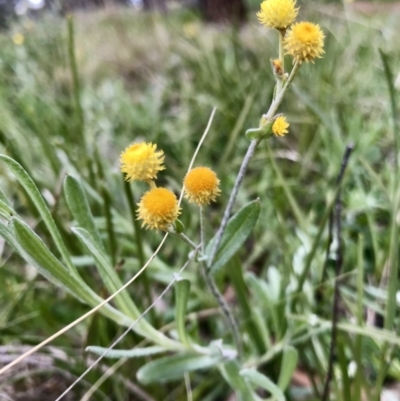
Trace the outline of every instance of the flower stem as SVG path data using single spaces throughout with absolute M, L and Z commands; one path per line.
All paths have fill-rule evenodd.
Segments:
M 200 229 L 201 247 L 201 252 L 204 256 L 205 250 L 205 236 L 204 221 L 204 217 L 203 210 L 202 206 L 199 207 L 200 217 Z
M 213 263 L 225 230 L 241 184 L 243 180 L 249 163 L 254 154 L 255 150 L 261 141 L 261 139 L 253 139 L 250 144 L 244 158 L 238 174 L 226 208 L 219 228 L 216 235 L 216 239 L 211 250 L 207 263 L 207 268 L 211 269 Z M 276 96 L 271 105 L 265 117 L 268 120 L 273 117 L 282 101 L 283 97 L 294 78 L 300 66 L 300 65 L 297 61 L 292 69 L 291 73 L 280 92 L 277 92 Z
M 284 73 L 284 64 L 283 45 L 283 41 L 285 33 L 285 31 L 278 30 L 279 40 L 279 54 L 278 56 L 280 63 Z M 283 85 L 283 80 L 279 77 L 277 77 L 276 90 L 277 95 L 282 89 Z
M 238 358 L 241 359 L 243 355 L 243 347 L 240 334 L 239 326 L 232 312 L 223 296 L 218 289 L 209 269 L 205 263 L 202 263 L 202 268 L 205 281 L 210 291 L 218 303 L 218 304 L 224 315 L 232 333 L 233 338 L 238 355 Z
M 168 231 L 169 233 L 174 235 L 176 236 L 183 241 L 188 244 L 194 249 L 196 249 L 199 247 L 183 233 L 177 233 L 172 231 Z
M 278 92 L 277 90 L 276 96 L 269 109 L 265 117 L 267 120 L 273 117 L 277 110 L 280 104 L 281 103 L 286 92 L 293 80 L 295 76 L 301 65 L 300 63 L 296 61 L 289 76 L 281 90 Z
M 143 242 L 141 232 L 141 228 L 139 222 L 135 217 L 137 213 L 136 205 L 134 201 L 134 196 L 132 192 L 132 187 L 130 183 L 124 180 L 124 188 L 128 204 L 130 211 L 132 222 L 134 229 L 134 233 L 138 259 L 141 267 L 146 263 L 143 247 Z M 151 292 L 150 283 L 147 270 L 142 272 L 141 278 L 143 285 L 145 296 L 147 299 L 147 305 L 151 305 L 152 301 L 152 297 Z M 158 320 L 156 315 L 155 310 L 151 309 L 149 315 L 152 323 L 157 326 Z
M 228 221 L 241 184 L 243 180 L 249 163 L 251 159 L 254 154 L 256 148 L 260 141 L 259 139 L 253 139 L 250 144 L 246 154 L 244 158 L 240 169 L 234 186 L 232 191 L 219 228 L 216 235 L 216 239 L 214 243 L 210 254 L 207 263 L 207 269 L 210 270 L 214 261 L 215 257 Z
M 280 60 L 283 71 L 285 71 L 284 64 L 284 56 L 283 43 L 286 31 L 287 30 L 279 30 L 279 60 Z
M 227 303 L 222 295 L 219 291 L 214 281 L 210 271 L 207 266 L 206 263 L 202 263 L 202 268 L 205 280 L 206 283 L 210 291 L 216 300 L 222 311 L 230 328 L 235 344 L 238 354 L 240 359 L 242 355 L 242 344 L 239 330 L 239 326 L 234 316 Z M 199 209 L 200 213 L 200 227 L 201 245 L 200 249 L 202 254 L 205 255 L 205 240 L 204 217 L 203 209 L 200 205 Z

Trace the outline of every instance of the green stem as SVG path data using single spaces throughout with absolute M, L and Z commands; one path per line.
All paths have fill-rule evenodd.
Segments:
M 388 297 L 385 320 L 384 327 L 387 330 L 392 330 L 394 325 L 395 312 L 396 308 L 396 294 L 398 287 L 398 230 L 397 221 L 396 221 L 400 204 L 400 191 L 398 190 L 394 201 L 392 213 L 391 235 L 390 248 L 389 276 L 388 293 Z
M 111 259 L 112 265 L 116 267 L 117 261 L 117 247 L 114 230 L 112 218 L 111 207 L 111 201 L 110 196 L 107 189 L 102 185 L 101 191 L 103 199 L 104 212 L 106 219 L 106 224 L 108 239 L 109 248 Z
M 168 232 L 176 236 L 183 241 L 189 245 L 194 249 L 196 249 L 199 247 L 183 233 L 178 233 L 170 231 Z
M 279 56 L 278 56 L 283 72 L 284 70 L 284 62 L 283 47 L 283 43 L 284 35 L 285 35 L 284 31 L 278 30 L 279 40 Z M 283 84 L 283 80 L 279 78 L 277 78 L 276 91 L 276 93 L 278 93 L 282 90 Z
M 204 255 L 205 251 L 205 238 L 204 219 L 203 210 L 202 206 L 199 207 L 200 217 L 200 232 L 201 244 L 201 248 L 200 248 L 203 255 Z
M 221 309 L 231 330 L 238 354 L 239 358 L 242 358 L 243 349 L 240 335 L 239 326 L 234 316 L 227 303 L 222 295 L 219 291 L 214 281 L 210 271 L 207 267 L 206 263 L 202 263 L 203 272 L 206 283 L 210 291 L 213 295 Z M 204 256 L 205 244 L 205 238 L 204 219 L 203 208 L 200 206 L 199 210 L 200 214 L 200 223 L 201 251 Z
M 255 322 L 255 313 L 251 306 L 247 288 L 244 278 L 242 267 L 239 257 L 236 255 L 232 260 L 230 264 L 230 279 L 236 295 L 239 307 L 241 308 L 242 314 L 245 318 L 245 327 L 249 336 L 258 352 L 261 354 L 265 353 L 266 349 L 264 342 L 263 335 L 264 333 L 260 332 L 259 328 Z M 264 315 L 262 319 L 267 319 Z
M 223 313 L 230 328 L 238 355 L 238 358 L 241 359 L 243 355 L 243 347 L 241 339 L 239 326 L 234 316 L 225 299 L 219 290 L 212 276 L 210 271 L 205 263 L 201 263 L 205 281 L 210 291 L 216 300 L 220 308 Z
M 207 265 L 208 269 L 211 269 L 213 263 L 225 230 L 234 204 L 241 184 L 244 178 L 248 166 L 254 154 L 255 150 L 261 141 L 261 139 L 253 139 L 250 143 L 246 154 L 244 158 L 238 174 L 233 188 L 219 228 L 216 235 L 216 239 L 211 250 Z M 283 99 L 283 97 L 294 78 L 301 65 L 297 62 L 296 62 L 287 81 L 281 91 L 277 93 L 275 98 L 271 104 L 269 109 L 265 117 L 268 120 L 274 116 L 279 106 Z
M 363 237 L 359 236 L 357 248 L 357 279 L 356 283 L 357 293 L 357 323 L 359 327 L 363 326 L 364 319 L 363 317 L 364 311 L 363 307 L 364 291 L 364 271 L 363 248 Z M 354 357 L 357 367 L 356 375 L 354 384 L 353 400 L 360 400 L 361 398 L 363 380 L 362 359 L 362 343 L 363 339 L 361 335 L 357 335 L 355 339 L 354 353 Z
M 68 16 L 67 20 L 68 40 L 68 51 L 69 61 L 72 78 L 73 89 L 73 93 L 76 111 L 78 118 L 78 127 L 79 139 L 82 144 L 86 148 L 84 132 L 84 123 L 83 112 L 81 104 L 80 94 L 81 90 L 76 59 L 75 51 L 74 32 L 74 21 L 72 16 Z
M 398 188 L 394 195 L 391 222 L 390 248 L 389 259 L 388 291 L 387 298 L 387 304 L 384 325 L 384 329 L 392 331 L 394 327 L 394 323 L 396 307 L 396 294 L 398 287 L 398 272 L 399 268 L 398 263 L 398 232 L 397 221 L 396 221 L 400 204 L 400 191 Z M 390 347 L 388 343 L 384 343 L 382 347 L 379 373 L 375 385 L 375 399 L 379 401 L 383 383 L 389 367 L 387 360 L 390 358 Z
M 134 229 L 135 240 L 137 251 L 137 255 L 139 262 L 140 266 L 144 266 L 146 262 L 144 254 L 142 236 L 141 229 L 139 221 L 135 218 L 136 214 L 136 208 L 130 182 L 124 181 L 124 188 L 127 200 Z M 150 287 L 150 283 L 147 271 L 143 271 L 141 278 L 143 284 L 145 296 L 147 300 L 147 305 L 151 305 L 152 299 Z M 151 322 L 157 326 L 157 317 L 153 308 L 149 312 Z
M 336 200 L 340 193 L 340 189 L 344 176 L 345 171 L 348 164 L 349 159 L 354 147 L 355 146 L 351 143 L 347 145 L 342 161 L 339 173 L 336 182 L 335 195 L 333 200 L 327 209 L 322 219 L 319 230 L 315 239 L 311 250 L 307 257 L 303 271 L 299 279 L 297 290 L 298 292 L 302 291 L 303 286 L 309 270 L 311 266 L 312 260 L 313 260 L 321 237 L 326 223 L 328 219 L 331 214 L 332 209 L 336 202 Z M 329 241 L 332 239 L 330 237 Z

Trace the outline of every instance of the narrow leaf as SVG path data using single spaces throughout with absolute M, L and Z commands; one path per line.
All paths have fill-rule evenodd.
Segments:
M 213 264 L 211 268 L 212 272 L 214 273 L 223 268 L 241 247 L 251 232 L 258 218 L 260 211 L 260 204 L 258 199 L 251 202 L 245 206 L 230 219 L 228 223 L 220 245 Z M 209 243 L 206 252 L 209 255 L 216 237 L 214 237 Z
M 75 227 L 71 229 L 77 236 L 82 243 L 88 250 L 95 259 L 97 268 L 104 284 L 108 290 L 112 293 L 118 290 L 123 284 L 114 269 L 104 251 L 85 229 L 79 227 Z M 123 290 L 115 299 L 117 306 L 126 314 L 136 320 L 141 314 L 127 292 Z
M 253 309 L 249 302 L 250 300 L 246 284 L 244 280 L 242 268 L 239 258 L 237 256 L 232 259 L 229 270 L 230 272 L 230 278 L 236 294 L 241 310 L 246 322 L 245 326 L 250 338 L 261 355 L 266 351 L 263 340 L 262 335 L 259 330 L 255 323 L 253 315 Z
M 398 140 L 397 136 L 399 133 L 399 128 L 397 120 L 398 116 L 398 111 L 396 95 L 396 89 L 394 83 L 393 75 L 392 71 L 390 67 L 389 58 L 385 52 L 380 48 L 379 51 L 382 61 L 384 68 L 385 77 L 387 82 L 391 107 L 391 110 L 393 121 L 394 134 L 395 138 L 396 149 L 398 152 Z
M 271 317 L 275 333 L 280 333 L 282 324 L 282 318 L 284 318 L 277 313 L 276 300 L 270 298 L 271 291 L 266 283 L 251 273 L 246 273 L 246 280 L 252 294 L 264 311 L 268 311 L 268 313 Z
M 115 359 L 124 358 L 136 358 L 158 354 L 168 352 L 168 348 L 163 347 L 159 346 L 154 346 L 143 348 L 136 348 L 129 350 L 117 350 L 96 346 L 89 346 L 85 348 L 87 352 L 91 352 L 98 355 L 105 355 L 106 358 L 111 358 Z
M 212 367 L 216 365 L 221 361 L 221 357 L 219 356 L 200 355 L 192 353 L 185 353 L 161 358 L 150 362 L 141 367 L 137 373 L 138 380 L 144 384 L 147 384 L 157 382 L 165 382 L 175 380 L 182 380 L 185 373 L 198 370 Z
M 13 250 L 13 251 L 18 252 L 18 244 L 15 239 L 15 238 L 12 233 L 11 234 L 8 224 L 7 226 L 1 222 L 0 223 L 0 235 L 8 244 Z
M 61 255 L 69 270 L 75 274 L 77 274 L 75 266 L 73 265 L 68 251 L 57 228 L 52 216 L 47 206 L 36 185 L 32 179 L 20 164 L 8 156 L 0 154 L 0 160 L 3 161 L 15 176 L 26 191 L 28 195 L 37 208 L 57 247 Z
M 285 401 L 286 399 L 281 389 L 268 378 L 254 369 L 243 369 L 240 373 L 243 377 L 250 381 L 253 384 L 263 388 L 269 392 L 273 396 L 273 400 L 280 401 Z
M 0 215 L 4 217 L 4 218 L 8 220 L 9 219 L 14 215 L 16 215 L 15 211 L 6 203 L 2 200 L 0 200 Z
M 89 233 L 82 228 L 73 228 L 72 230 L 86 247 L 95 259 L 97 268 L 105 285 L 110 292 L 115 292 L 124 285 L 110 263 L 107 256 L 104 252 L 91 237 Z M 118 307 L 125 315 L 138 321 L 134 326 L 135 331 L 157 343 L 166 344 L 171 341 L 162 333 L 149 324 L 145 319 L 141 319 L 141 314 L 133 300 L 129 296 L 128 292 L 124 290 L 120 294 L 115 297 L 115 301 Z
M 176 303 L 175 316 L 176 324 L 180 340 L 185 345 L 189 345 L 190 342 L 188 336 L 185 324 L 186 311 L 187 303 L 189 298 L 190 288 L 190 281 L 183 279 L 177 281 L 175 285 Z
M 1 188 L 0 189 L 0 200 L 5 203 L 5 204 L 10 205 L 10 203 L 7 197 Z
M 278 383 L 279 388 L 284 392 L 289 384 L 295 369 L 297 365 L 298 359 L 298 352 L 292 347 L 287 347 L 283 352 L 283 356 L 280 373 Z
M 50 251 L 41 239 L 23 222 L 16 218 L 12 218 L 8 227 L 10 233 L 5 235 L 12 234 L 11 244 L 26 261 L 36 267 L 40 273 L 57 286 L 68 291 L 80 300 L 93 307 L 98 305 L 103 299 L 93 292 L 87 284 L 78 276 L 72 274 Z M 125 316 L 108 304 L 99 310 L 103 314 L 121 325 L 128 326 L 132 323 L 132 320 Z
M 239 366 L 236 361 L 231 361 L 220 365 L 219 368 L 224 378 L 227 382 L 235 391 L 239 393 L 243 401 L 247 401 L 258 400 L 258 398 L 254 396 L 250 387 L 244 378 L 240 375 Z
M 74 177 L 69 175 L 64 179 L 64 190 L 67 202 L 72 214 L 80 227 L 84 228 L 91 236 L 100 248 L 103 248 L 103 244 L 93 218 L 85 192 L 79 180 Z

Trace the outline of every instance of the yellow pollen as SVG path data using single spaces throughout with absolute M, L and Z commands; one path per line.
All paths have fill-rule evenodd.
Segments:
M 257 14 L 258 19 L 260 23 L 266 27 L 280 30 L 284 30 L 290 25 L 291 25 L 297 16 L 298 12 L 298 8 L 296 8 L 296 0 L 266 0 L 261 3 L 261 10 Z
M 200 206 L 216 201 L 216 199 L 220 194 L 219 184 L 220 182 L 214 171 L 207 167 L 196 167 L 187 173 L 184 179 L 184 189 L 185 197 L 192 203 L 194 203 Z
M 163 151 L 156 151 L 157 145 L 150 143 L 141 142 L 133 144 L 126 148 L 121 154 L 120 160 L 121 164 L 121 171 L 126 174 L 125 180 L 131 182 L 135 180 L 143 181 L 147 181 L 155 179 L 158 172 L 165 169 L 163 165 L 164 159 Z
M 180 213 L 180 210 L 176 196 L 169 190 L 165 188 L 154 188 L 145 193 L 138 204 L 138 219 L 142 221 L 142 227 L 153 229 L 166 230 L 170 225 L 174 223 Z
M 319 25 L 308 22 L 300 22 L 293 25 L 285 38 L 284 44 L 286 53 L 292 55 L 295 61 L 299 61 L 300 65 L 303 61 L 309 62 L 310 60 L 312 63 L 315 58 L 321 58 L 324 52 L 323 48 L 324 44 L 324 35 Z
M 288 129 L 289 125 L 287 122 L 285 117 L 284 116 L 281 116 L 277 117 L 272 126 L 272 131 L 275 136 L 284 136 L 288 133 Z

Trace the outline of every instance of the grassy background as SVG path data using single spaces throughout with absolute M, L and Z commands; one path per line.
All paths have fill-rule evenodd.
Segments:
M 273 83 L 269 59 L 276 56 L 276 34 L 259 26 L 254 17 L 238 33 L 228 27 L 203 25 L 193 14 L 178 10 L 165 17 L 139 14 L 129 10 L 112 9 L 75 16 L 75 52 L 80 83 L 74 82 L 65 21 L 49 16 L 38 22 L 24 21 L 0 36 L 0 150 L 21 162 L 40 188 L 69 249 L 85 280 L 101 295 L 107 295 L 93 268 L 93 263 L 68 228 L 74 224 L 62 193 L 62 182 L 66 173 L 73 173 L 83 179 L 95 218 L 113 262 L 125 261 L 117 270 L 124 281 L 142 266 L 135 242 L 123 181 L 118 169 L 121 150 L 138 137 L 155 142 L 165 151 L 167 169 L 158 180 L 178 192 L 186 169 L 214 106 L 218 110 L 196 164 L 212 166 L 221 178 L 222 196 L 207 212 L 208 237 L 216 228 L 248 143 L 243 131 L 257 126 L 271 99 Z M 325 376 L 330 333 L 313 325 L 310 316 L 331 320 L 334 254 L 327 261 L 327 276 L 323 276 L 327 232 L 317 249 L 302 294 L 296 293 L 296 278 L 302 270 L 326 209 L 347 143 L 356 144 L 343 189 L 344 276 L 342 282 L 341 321 L 353 323 L 367 311 L 381 312 L 386 306 L 385 269 L 389 262 L 390 228 L 393 212 L 392 194 L 396 186 L 395 137 L 387 82 L 378 49 L 385 51 L 395 79 L 400 63 L 400 32 L 395 13 L 364 14 L 348 8 L 303 7 L 301 17 L 320 23 L 326 35 L 325 57 L 314 64 L 303 66 L 280 110 L 285 112 L 290 123 L 290 135 L 260 145 L 238 197 L 236 209 L 259 196 L 262 212 L 251 237 L 238 255 L 248 278 L 249 300 L 264 318 L 272 343 L 283 340 L 285 333 L 300 355 L 299 371 L 307 375 L 306 386 L 292 386 L 290 399 L 299 399 L 303 391 L 314 400 L 313 385 Z M 0 274 L 0 345 L 5 352 L 20 352 L 22 345 L 36 344 L 86 311 L 86 307 L 53 286 L 4 246 Z M 97 315 L 53 342 L 55 348 L 43 351 L 50 359 L 39 362 L 36 358 L 0 384 L 0 392 L 12 394 L 17 399 L 54 399 L 73 376 L 81 373 L 91 357 L 82 352 L 86 344 L 107 346 L 121 329 Z M 343 399 L 359 385 L 369 394 L 380 368 L 381 337 L 371 338 L 372 329 L 365 325 L 363 341 L 348 328 L 340 332 L 338 373 L 342 382 L 333 386 L 339 400 Z M 170 239 L 162 252 L 148 270 L 153 295 L 157 295 L 184 261 L 189 250 Z M 2 165 L 0 186 L 15 209 L 54 250 L 50 237 L 28 197 Z M 135 400 L 134 373 L 145 361 L 129 359 L 91 399 Z M 227 399 L 231 390 L 212 371 L 193 376 L 194 400 Z M 193 283 L 189 312 L 201 313 L 217 306 L 194 269 L 186 274 Z M 228 336 L 222 320 L 219 316 L 189 322 L 189 330 L 203 341 Z M 143 388 L 157 400 L 187 399 L 184 382 Z M 151 318 L 158 328 L 173 321 L 173 298 L 169 294 Z M 197 212 L 186 204 L 182 217 L 191 238 L 197 238 L 198 222 Z M 96 372 L 91 373 L 69 398 L 75 400 L 107 369 L 106 361 Z M 160 240 L 160 234 L 146 231 L 143 235 L 145 256 L 149 256 Z M 268 304 L 258 297 L 250 281 L 253 274 L 266 284 Z M 145 309 L 144 282 L 141 278 L 131 289 L 131 296 Z M 228 265 L 217 279 L 234 305 Z M 264 373 L 275 379 L 280 361 L 274 358 L 261 365 Z M 353 360 L 365 368 L 352 379 L 347 376 L 347 365 Z M 400 379 L 400 366 L 395 358 L 386 380 Z M 138 343 L 138 336 L 131 334 L 121 347 L 127 349 Z M 145 187 L 134 183 L 133 191 L 137 200 Z M 12 43 L 16 33 L 24 34 L 23 45 Z M 357 290 L 357 278 L 364 281 L 363 291 Z M 243 325 L 247 317 L 236 311 Z

